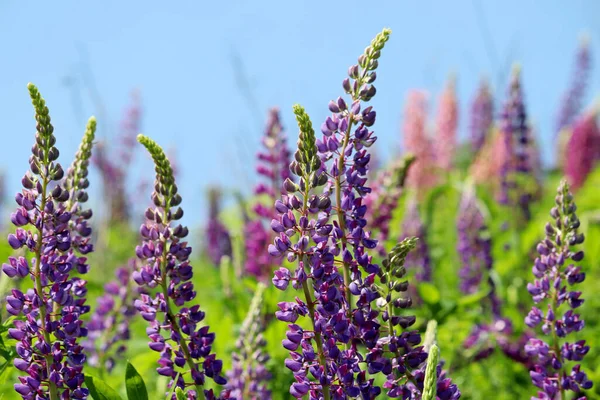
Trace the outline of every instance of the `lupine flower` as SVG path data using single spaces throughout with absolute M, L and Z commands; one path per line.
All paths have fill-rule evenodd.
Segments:
M 366 185 L 369 158 L 368 149 L 377 139 L 369 129 L 375 121 L 375 111 L 370 107 L 362 108 L 360 103 L 368 101 L 375 95 L 376 90 L 373 84 L 380 54 L 391 32 L 385 28 L 358 59 L 358 64 L 349 68 L 349 77 L 343 81 L 343 89 L 351 96 L 352 104 L 348 105 L 341 97 L 329 103 L 331 114 L 321 126 L 323 137 L 317 141 L 309 117 L 301 106 L 295 106 L 294 110 L 300 130 L 298 147 L 289 169 L 300 179 L 297 184 L 288 179 L 283 184 L 288 193 L 274 204 L 279 216 L 273 220 L 271 226 L 278 234 L 268 251 L 275 256 L 287 255 L 289 262 L 298 260 L 298 267 L 293 271 L 283 268 L 276 271 L 272 284 L 284 291 L 292 280 L 294 289 L 302 290 L 304 299 L 279 303 L 278 319 L 288 323 L 289 331 L 282 345 L 291 352 L 285 364 L 293 372 L 296 382 L 290 387 L 290 394 L 297 399 L 308 395 L 312 399 L 342 399 L 359 396 L 370 399 L 380 394 L 382 390 L 366 375 L 369 367 L 378 368 L 378 362 L 368 363 L 359 352 L 359 344 L 373 349 L 378 339 L 377 313 L 371 309 L 371 303 L 379 296 L 371 287 L 379 267 L 373 263 L 367 249 L 375 248 L 376 242 L 364 228 L 366 224 L 363 197 L 371 191 Z M 295 323 L 300 316 L 307 316 L 311 322 L 311 329 L 304 329 Z M 313 193 L 320 187 L 324 187 L 321 194 Z M 334 209 L 330 194 L 335 202 Z
M 588 175 L 593 169 L 600 159 L 600 130 L 597 123 L 598 109 L 591 112 L 585 113 L 574 125 L 572 134 L 569 139 L 566 150 L 568 155 L 568 159 L 564 164 L 564 168 L 565 174 L 574 190 L 582 186 Z
M 435 149 L 435 160 L 438 167 L 447 172 L 452 166 L 457 144 L 458 105 L 455 90 L 455 85 L 454 78 L 451 78 L 440 97 L 437 116 L 437 134 L 434 141 Z
M 480 206 L 475 195 L 474 188 L 470 186 L 465 189 L 462 196 L 457 222 L 458 237 L 457 250 L 462 262 L 462 266 L 459 273 L 461 279 L 460 288 L 463 293 L 468 294 L 476 293 L 479 289 L 483 277 L 487 277 L 490 292 L 489 297 L 492 312 L 495 318 L 500 317 L 500 302 L 495 291 L 495 285 L 490 273 L 493 267 L 492 248 L 492 240 L 489 232 Z
M 497 184 L 498 178 L 506 155 L 509 150 L 505 147 L 503 134 L 496 127 L 492 127 L 490 132 L 485 141 L 483 146 L 477 154 L 469 170 L 469 174 L 475 183 L 482 184 Z
M 59 155 L 47 106 L 36 87 L 30 83 L 28 87 L 35 111 L 36 125 L 36 140 L 29 160 L 30 168 L 22 179 L 23 189 L 15 198 L 19 207 L 11 216 L 12 223 L 17 227 L 16 234 L 9 234 L 8 241 L 13 249 L 24 248 L 33 254 L 30 260 L 24 257 L 9 257 L 9 263 L 2 266 L 3 272 L 10 277 L 22 277 L 30 276 L 34 283 L 34 288 L 23 293 L 15 288 L 7 298 L 7 312 L 18 317 L 9 331 L 9 336 L 17 341 L 14 364 L 17 369 L 26 373 L 14 387 L 23 399 L 87 399 L 88 390 L 82 387 L 84 381 L 83 366 L 86 358 L 79 340 L 88 334 L 80 317 L 89 311 L 89 306 L 85 305 L 86 281 L 72 275 L 75 271 L 84 275 L 88 269 L 84 255 L 93 250 L 88 241 L 91 230 L 87 223 L 92 211 L 82 209 L 80 204 L 87 200 L 87 170 L 96 124 L 95 118 L 90 119 L 81 145 L 65 181 L 63 169 L 56 161 Z
M 192 385 L 196 390 L 188 390 L 187 395 L 189 399 L 216 399 L 212 389 L 207 391 L 204 387 L 207 376 L 220 385 L 227 383 L 222 374 L 222 363 L 211 351 L 216 334 L 209 332 L 209 327 L 200 325 L 205 315 L 198 305 L 189 305 L 197 297 L 192 283 L 193 269 L 189 262 L 189 257 L 192 250 L 184 240 L 188 233 L 188 229 L 180 224 L 174 225 L 183 215 L 183 211 L 179 205 L 182 199 L 178 193 L 171 166 L 163 151 L 155 142 L 143 135 L 138 135 L 138 140 L 149 152 L 155 163 L 156 177 L 152 199 L 155 207 L 149 207 L 145 213 L 146 221 L 141 227 L 140 232 L 144 242 L 136 248 L 136 255 L 142 262 L 142 266 L 133 273 L 132 277 L 139 285 L 148 290 L 151 294 L 141 294 L 134 304 L 144 319 L 150 323 L 146 331 L 150 339 L 149 348 L 160 353 L 158 374 L 171 378 L 170 387 L 174 384 L 185 391 Z
M 427 134 L 426 128 L 427 118 L 427 98 L 426 93 L 419 91 L 411 91 L 408 95 L 404 114 L 403 135 L 405 151 L 414 155 L 416 159 L 412 166 L 407 178 L 407 183 L 409 187 L 420 190 L 428 188 L 435 185 L 437 179 L 433 166 L 435 163 L 433 150 L 434 146 Z
M 530 205 L 532 194 L 525 181 L 531 178 L 531 161 L 529 155 L 530 135 L 520 80 L 520 70 L 516 67 L 512 75 L 508 96 L 501 115 L 501 129 L 503 140 L 503 158 L 500 170 L 500 190 L 498 199 L 500 204 L 516 206 L 520 208 L 523 218 L 527 221 L 531 218 Z
M 127 172 L 133 156 L 135 148 L 136 135 L 140 130 L 142 112 L 139 93 L 135 91 L 131 94 L 132 102 L 130 106 L 125 110 L 125 114 L 120 125 L 120 131 L 118 151 L 112 149 L 108 149 L 106 143 L 100 143 L 97 147 L 93 161 L 100 171 L 103 182 L 105 200 L 109 202 L 109 220 L 122 223 L 128 221 L 130 216 L 130 204 L 129 204 L 126 186 Z
M 590 349 L 583 340 L 568 342 L 565 338 L 572 333 L 581 331 L 585 323 L 575 311 L 584 301 L 581 297 L 581 292 L 573 291 L 573 286 L 585 280 L 585 274 L 577 264 L 584 258 L 584 252 L 575 248 L 583 243 L 584 235 L 578 232 L 580 221 L 575 213 L 576 207 L 567 183 L 563 180 L 558 188 L 555 204 L 550 213 L 555 223 L 547 223 L 545 228 L 546 238 L 537 245 L 539 255 L 536 259 L 532 270 L 536 280 L 526 286 L 535 303 L 547 306 L 539 308 L 535 305 L 524 320 L 531 329 L 541 325 L 541 332 L 548 337 L 548 342 L 541 338 L 531 338 L 525 348 L 527 354 L 536 359 L 536 364 L 530 372 L 533 384 L 540 389 L 536 398 L 543 399 L 566 399 L 566 391 L 574 391 L 579 397 L 581 391 L 592 388 L 592 383 L 581 369 L 580 362 Z
M 482 80 L 479 87 L 476 95 L 471 105 L 471 122 L 470 126 L 471 140 L 471 144 L 473 152 L 476 153 L 482 148 L 487 138 L 493 123 L 493 99 L 489 89 L 489 86 L 486 80 Z
M 369 223 L 370 228 L 376 231 L 378 243 L 377 248 L 380 255 L 385 257 L 385 252 L 384 245 L 389 236 L 390 221 L 392 220 L 393 213 L 396 208 L 404 186 L 407 173 L 415 159 L 413 156 L 409 155 L 395 163 L 389 168 L 382 170 L 376 177 L 372 186 L 370 194 L 365 197 L 364 202 L 367 207 L 367 213 L 365 218 Z
M 228 228 L 220 221 L 220 203 L 221 193 L 219 189 L 215 187 L 209 189 L 208 193 L 209 201 L 209 217 L 205 235 L 206 239 L 205 246 L 205 250 L 211 260 L 215 266 L 219 266 L 222 256 L 232 257 L 232 244 Z
M 268 196 L 271 204 L 283 193 L 283 182 L 290 177 L 289 165 L 290 161 L 290 152 L 287 146 L 286 139 L 280 120 L 278 108 L 272 108 L 269 112 L 267 124 L 262 142 L 264 149 L 256 155 L 259 162 L 257 169 L 258 174 L 265 178 L 266 182 L 259 183 L 255 189 L 255 194 Z M 260 202 L 253 207 L 256 218 L 246 220 L 244 231 L 246 251 L 246 263 L 245 268 L 247 272 L 262 279 L 268 277 L 276 266 L 281 265 L 281 258 L 276 258 L 269 255 L 266 250 L 269 244 L 273 240 L 273 236 L 268 227 L 269 222 L 275 215 L 273 209 Z
M 105 294 L 97 298 L 95 308 L 90 320 L 87 325 L 88 333 L 88 341 L 85 345 L 90 356 L 87 361 L 92 365 L 105 369 L 110 373 L 115 365 L 115 360 L 126 351 L 126 343 L 130 338 L 130 321 L 137 312 L 133 305 L 131 280 L 131 275 L 135 268 L 136 259 L 131 259 L 126 266 L 117 268 L 115 272 L 117 280 L 107 283 L 104 287 Z
M 238 399 L 259 400 L 271 398 L 271 393 L 266 386 L 271 377 L 265 365 L 270 357 L 264 349 L 266 342 L 262 333 L 264 329 L 264 323 L 262 313 L 264 291 L 266 287 L 263 283 L 259 283 L 250 306 L 248 313 L 242 325 L 236 344 L 238 351 L 233 353 L 233 367 L 227 374 L 228 381 L 226 388 L 230 390 L 230 397 Z
M 415 279 L 420 282 L 422 281 L 429 282 L 432 278 L 432 270 L 429 249 L 427 242 L 427 232 L 419 213 L 417 201 L 413 199 L 408 202 L 402 226 L 402 234 L 400 240 L 403 240 L 409 237 L 416 237 L 418 240 L 416 244 L 415 250 L 411 251 L 407 256 L 406 261 L 407 269 L 415 271 Z

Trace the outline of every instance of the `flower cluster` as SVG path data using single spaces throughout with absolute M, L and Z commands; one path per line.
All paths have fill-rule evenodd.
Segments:
M 209 203 L 209 217 L 206 229 L 206 234 L 205 251 L 215 266 L 221 265 L 220 264 L 222 256 L 232 257 L 232 244 L 229 231 L 219 218 L 220 208 L 221 193 L 217 186 L 209 189 L 208 193 Z
M 13 249 L 26 248 L 32 255 L 31 261 L 24 257 L 9 257 L 9 263 L 2 266 L 3 272 L 10 277 L 31 277 L 35 286 L 24 293 L 14 288 L 7 298 L 7 311 L 11 314 L 20 317 L 14 321 L 14 327 L 8 330 L 10 337 L 18 341 L 16 348 L 15 368 L 27 374 L 20 377 L 14 389 L 25 399 L 45 399 L 56 400 L 60 398 L 87 399 L 88 390 L 82 387 L 84 380 L 82 369 L 86 358 L 80 340 L 88 335 L 80 316 L 90 311 L 85 302 L 86 282 L 75 275 L 88 272 L 85 255 L 93 250 L 89 240 L 91 229 L 87 224 L 92 212 L 81 209 L 81 204 L 87 200 L 87 171 L 96 125 L 94 117 L 89 120 L 83 140 L 65 180 L 62 166 L 56 162 L 59 155 L 48 109 L 38 90 L 32 83 L 28 87 L 35 111 L 36 125 L 36 139 L 29 161 L 30 169 L 22 179 L 23 189 L 15 198 L 19 207 L 11 216 L 11 221 L 17 228 L 15 233 L 9 235 L 8 242 Z
M 471 143 L 473 152 L 476 153 L 483 147 L 493 124 L 493 99 L 487 81 L 482 80 L 475 97 L 471 105 L 471 119 L 470 123 Z
M 403 191 L 406 176 L 410 167 L 415 160 L 414 156 L 409 155 L 392 164 L 392 166 L 381 171 L 376 177 L 372 185 L 371 193 L 365 197 L 364 203 L 367 207 L 367 213 L 365 218 L 369 223 L 370 228 L 376 231 L 378 235 L 377 238 L 378 243 L 377 248 L 380 255 L 385 257 L 385 251 L 384 247 L 385 243 L 389 237 L 390 224 L 399 199 Z
M 264 349 L 266 342 L 262 333 L 264 329 L 264 324 L 262 312 L 264 291 L 266 287 L 263 283 L 259 283 L 253 298 L 247 315 L 240 330 L 236 345 L 238 352 L 233 352 L 233 365 L 231 370 L 227 372 L 228 381 L 226 388 L 230 390 L 230 398 L 239 399 L 257 400 L 271 398 L 271 393 L 267 388 L 267 382 L 272 378 L 265 365 L 269 359 L 269 355 Z
M 130 339 L 130 321 L 138 313 L 133 305 L 131 280 L 131 275 L 136 266 L 136 259 L 131 259 L 126 266 L 118 268 L 115 272 L 117 280 L 107 283 L 104 287 L 105 294 L 97 299 L 95 309 L 87 325 L 88 333 L 88 341 L 85 345 L 89 355 L 88 362 L 92 365 L 97 366 L 106 371 L 111 372 L 115 365 L 115 361 L 126 349 L 125 342 Z
M 181 201 L 170 164 L 163 151 L 155 142 L 143 135 L 138 135 L 138 140 L 149 152 L 155 163 L 156 178 L 152 198 L 154 205 L 146 210 L 146 221 L 141 227 L 140 232 L 143 239 L 142 245 L 136 247 L 136 254 L 142 265 L 131 275 L 136 282 L 151 293 L 142 295 L 133 303 L 144 319 L 150 323 L 146 331 L 150 339 L 149 348 L 160 353 L 159 366 L 157 372 L 172 379 L 171 383 L 186 391 L 190 385 L 196 389 L 187 391 L 188 399 L 216 399 L 214 392 L 204 388 L 206 377 L 212 378 L 216 384 L 223 385 L 226 381 L 222 374 L 222 363 L 211 351 L 216 334 L 209 332 L 209 327 L 200 325 L 205 315 L 198 305 L 187 306 L 197 296 L 192 283 L 193 269 L 188 260 L 192 250 L 184 240 L 188 233 L 188 229 L 180 224 L 173 226 L 183 215 L 183 209 L 179 205 Z
M 579 118 L 574 124 L 572 133 L 567 144 L 567 154 L 577 154 L 577 157 L 570 157 L 564 164 L 564 168 L 565 174 L 574 190 L 582 186 L 589 174 L 600 160 L 600 129 L 597 122 L 598 114 L 600 110 L 596 109 L 586 113 Z
M 456 150 L 457 140 L 458 110 L 458 102 L 456 96 L 454 78 L 451 78 L 440 97 L 437 118 L 437 133 L 435 141 L 435 159 L 438 166 L 442 170 L 447 171 L 451 169 Z
M 582 330 L 585 324 L 575 310 L 583 304 L 582 294 L 571 287 L 585 280 L 585 275 L 580 266 L 574 265 L 583 259 L 584 252 L 573 247 L 583 243 L 584 237 L 578 230 L 580 222 L 575 212 L 576 206 L 567 184 L 564 180 L 559 186 L 554 208 L 550 212 L 555 224 L 548 223 L 545 228 L 546 238 L 537 245 L 539 255 L 536 259 L 532 270 L 536 280 L 526 286 L 536 304 L 545 303 L 547 311 L 534 306 L 525 319 L 526 324 L 533 329 L 541 324 L 541 331 L 550 338 L 549 342 L 533 337 L 525 347 L 527 354 L 536 359 L 536 364 L 530 372 L 533 384 L 540 389 L 537 399 L 553 399 L 560 395 L 560 399 L 565 399 L 565 392 L 570 391 L 579 393 L 592 387 L 592 383 L 581 369 L 580 365 L 576 364 L 569 370 L 569 362 L 580 362 L 590 349 L 583 340 L 568 342 L 563 339 L 570 334 Z
M 416 237 L 418 240 L 415 249 L 406 255 L 406 264 L 409 270 L 415 270 L 415 279 L 420 282 L 429 282 L 432 278 L 432 269 L 429 248 L 426 240 L 427 234 L 426 228 L 421 219 L 418 208 L 418 203 L 413 199 L 408 202 L 402 226 L 402 235 L 400 241 L 410 237 Z
M 278 108 L 272 108 L 269 112 L 265 133 L 262 142 L 264 149 L 257 156 L 259 163 L 257 170 L 258 174 L 264 177 L 267 183 L 259 183 L 255 189 L 255 194 L 268 196 L 271 205 L 283 192 L 283 182 L 290 177 L 290 154 L 279 116 Z M 246 254 L 245 268 L 247 272 L 262 279 L 266 278 L 272 274 L 274 267 L 281 264 L 281 258 L 270 257 L 266 251 L 269 244 L 273 239 L 273 235 L 268 231 L 268 223 L 275 215 L 273 209 L 259 202 L 253 208 L 257 218 L 246 221 L 244 230 Z

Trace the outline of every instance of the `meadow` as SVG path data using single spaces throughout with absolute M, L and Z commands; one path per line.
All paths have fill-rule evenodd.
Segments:
M 516 65 L 497 102 L 483 80 L 468 109 L 459 112 L 470 133 L 468 141 L 458 142 L 459 113 L 453 77 L 442 87 L 433 108 L 426 93 L 416 90 L 406 94 L 401 134 L 404 152 L 384 161 L 378 158 L 376 111 L 368 103 L 376 94 L 376 68 L 386 60 L 385 42 L 397 39 L 385 28 L 355 60 L 338 61 L 340 98 L 322 100 L 331 113 L 325 121 L 313 121 L 301 105 L 280 104 L 293 109 L 297 121 L 281 121 L 278 107 L 269 109 L 255 167 L 259 182 L 249 197 L 216 185 L 209 192 L 204 226 L 184 227 L 179 223 L 189 203 L 177 193 L 177 161 L 149 137 L 137 132 L 139 116 L 134 104 L 126 114 L 123 133 L 117 144 L 95 139 L 96 118 L 89 118 L 77 155 L 59 153 L 62 133 L 54 131 L 51 120 L 53 98 L 42 98 L 43 88 L 28 84 L 35 115 L 31 158 L 11 168 L 23 170 L 22 189 L 6 195 L 2 207 L 11 218 L 1 225 L 6 232 L 0 245 L 3 272 L 0 278 L 0 399 L 291 399 L 399 398 L 404 399 L 600 399 L 600 328 L 598 284 L 600 277 L 600 151 L 599 106 L 582 104 L 591 69 L 589 48 L 583 43 L 575 56 L 573 77 L 565 80 L 564 102 L 556 114 L 556 166 L 542 166 L 539 144 L 527 113 L 527 84 Z M 136 188 L 127 187 L 131 148 L 147 153 L 155 165 Z M 143 192 L 144 209 L 132 206 L 131 191 Z M 89 186 L 100 187 L 101 200 L 89 199 Z M 103 180 L 94 182 L 87 174 L 97 168 Z M 199 241 L 187 240 L 192 229 L 200 232 Z M 104 205 L 102 212 L 88 209 L 90 204 Z

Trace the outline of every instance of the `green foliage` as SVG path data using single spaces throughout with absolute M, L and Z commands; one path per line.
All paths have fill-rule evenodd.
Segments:
M 132 364 L 128 361 L 127 366 L 125 379 L 126 383 L 126 388 L 128 400 L 148 400 L 148 395 L 146 387 L 143 379 Z
M 93 400 L 123 400 L 116 391 L 103 381 L 98 378 L 85 374 L 85 384 L 88 389 Z

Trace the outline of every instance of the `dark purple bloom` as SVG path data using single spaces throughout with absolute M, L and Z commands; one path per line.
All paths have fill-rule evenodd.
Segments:
M 10 218 L 17 227 L 15 234 L 9 235 L 9 243 L 14 249 L 23 248 L 33 254 L 29 261 L 26 257 L 10 258 L 8 264 L 3 264 L 3 271 L 10 277 L 30 275 L 35 287 L 24 293 L 14 288 L 7 298 L 7 309 L 10 314 L 18 317 L 14 322 L 14 328 L 9 329 L 9 336 L 17 341 L 14 366 L 28 375 L 19 377 L 20 383 L 15 385 L 15 390 L 25 399 L 86 399 L 89 391 L 82 387 L 84 381 L 83 366 L 86 359 L 80 340 L 88 335 L 80 316 L 90 311 L 86 303 L 86 281 L 74 275 L 88 272 L 87 258 L 83 256 L 93 250 L 89 240 L 91 232 L 88 222 L 92 211 L 82 209 L 82 205 L 87 199 L 87 169 L 93 143 L 96 121 L 91 117 L 80 147 L 65 179 L 63 169 L 56 161 L 59 155 L 48 109 L 38 90 L 32 83 L 27 86 L 34 106 L 37 124 L 36 140 L 29 160 L 30 168 L 22 179 L 23 189 L 15 198 L 19 207 Z
M 488 137 L 493 123 L 493 100 L 487 81 L 482 80 L 479 87 L 476 95 L 471 105 L 471 122 L 470 126 L 471 136 L 471 144 L 473 152 L 476 153 L 482 148 Z
M 146 221 L 139 229 L 144 242 L 136 248 L 136 254 L 141 261 L 141 267 L 132 274 L 133 279 L 151 294 L 141 294 L 134 304 L 143 318 L 150 323 L 146 331 L 150 340 L 149 346 L 152 350 L 160 352 L 157 371 L 161 375 L 172 378 L 169 386 L 176 385 L 184 391 L 194 386 L 195 390 L 187 390 L 188 398 L 199 399 L 212 399 L 216 398 L 212 391 L 205 389 L 206 377 L 211 378 L 218 385 L 224 385 L 226 381 L 222 374 L 222 362 L 211 353 L 216 334 L 209 332 L 209 327 L 201 324 L 205 315 L 198 305 L 189 305 L 197 297 L 192 281 L 193 269 L 189 262 L 191 250 L 184 238 L 188 235 L 188 229 L 180 224 L 174 225 L 183 215 L 183 211 L 179 205 L 182 199 L 178 193 L 171 166 L 162 149 L 152 140 L 142 135 L 138 135 L 138 141 L 145 146 L 152 157 L 156 167 L 155 192 L 151 195 L 155 207 L 149 207 L 145 213 Z
M 231 238 L 228 230 L 219 218 L 220 210 L 221 193 L 219 189 L 215 187 L 208 190 L 209 206 L 209 214 L 208 223 L 206 227 L 206 233 L 205 250 L 214 265 L 219 265 L 223 256 L 232 257 L 232 247 Z
M 592 384 L 578 364 L 589 350 L 584 340 L 573 343 L 563 339 L 572 333 L 583 330 L 584 323 L 575 311 L 583 302 L 580 292 L 574 291 L 572 287 L 585 279 L 585 274 L 577 264 L 583 257 L 583 252 L 576 250 L 575 246 L 581 245 L 584 240 L 584 235 L 578 232 L 580 221 L 575 213 L 576 207 L 567 183 L 563 181 L 559 186 L 555 201 L 556 205 L 550 212 L 555 224 L 549 223 L 545 227 L 546 238 L 540 242 L 537 248 L 539 255 L 533 267 L 533 273 L 536 279 L 533 283 L 528 283 L 527 288 L 536 304 L 543 304 L 542 308 L 533 307 L 525 321 L 529 327 L 534 328 L 540 325 L 544 335 L 548 337 L 548 341 L 532 338 L 525 347 L 525 352 L 537 362 L 530 372 L 533 384 L 540 389 L 537 399 L 554 399 L 560 392 L 560 398 L 564 400 L 566 391 L 572 391 L 578 394 L 583 390 L 591 389 Z

